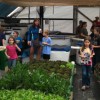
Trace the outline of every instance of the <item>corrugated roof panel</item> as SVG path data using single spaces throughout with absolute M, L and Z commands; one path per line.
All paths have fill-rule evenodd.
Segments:
M 0 17 L 5 17 L 15 9 L 16 9 L 16 6 L 12 6 L 4 3 L 0 3 Z

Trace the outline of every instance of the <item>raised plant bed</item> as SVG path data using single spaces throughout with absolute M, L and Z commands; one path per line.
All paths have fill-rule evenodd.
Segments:
M 0 81 L 0 91 L 9 90 L 16 91 L 21 89 L 28 90 L 30 89 L 34 91 L 39 91 L 43 93 L 49 95 L 47 94 L 56 95 L 62 98 L 61 100 L 71 100 L 72 96 L 71 96 L 73 89 L 73 80 L 74 70 L 74 66 L 73 64 L 61 61 L 46 61 L 48 62 L 42 61 L 34 61 L 33 63 L 23 64 L 17 64 L 16 68 L 13 69 L 8 73 L 4 76 L 3 77 Z M 47 100 L 52 100 L 50 99 L 44 99 Z M 40 100 L 42 99 L 37 99 Z M 60 100 L 60 99 L 56 99 L 59 100 Z M 16 98 L 15 100 L 17 100 Z M 23 98 L 22 100 L 24 100 Z M 33 98 L 32 100 L 34 100 Z M 55 98 L 54 100 L 56 100 Z

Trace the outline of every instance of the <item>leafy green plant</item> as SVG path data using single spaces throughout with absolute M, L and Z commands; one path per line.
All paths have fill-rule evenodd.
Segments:
M 10 90 L 12 91 L 6 90 L 0 90 L 0 100 L 66 100 L 65 98 L 58 96 L 60 95 L 48 94 L 42 93 L 38 91 L 39 92 L 31 90 L 27 90 L 21 89 L 23 90 Z
M 29 64 L 22 64 L 18 63 L 16 67 L 3 77 L 0 81 L 0 89 L 9 89 L 9 90 L 13 89 L 17 90 L 15 89 L 27 89 L 38 90 L 43 92 L 47 94 L 51 93 L 52 94 L 58 95 L 66 98 L 66 96 L 69 96 L 68 89 L 69 89 L 70 81 L 70 77 L 71 69 L 68 68 L 70 67 L 66 67 L 62 68 L 59 66 L 62 65 L 66 66 L 66 62 L 52 62 L 36 61 L 36 62 Z
M 67 62 L 66 67 L 70 68 L 68 69 L 73 69 L 74 67 L 74 66 L 71 62 Z
M 70 78 L 71 73 L 71 69 L 67 67 L 66 68 L 66 63 L 68 62 L 60 61 L 46 61 L 48 62 L 42 61 L 35 61 L 29 65 L 29 69 L 31 70 L 40 68 L 43 69 L 50 74 L 53 72 L 58 75 L 62 76 L 62 77 L 67 79 L 69 76 Z M 65 76 L 68 76 L 66 77 L 64 77 L 64 75 L 65 73 L 66 75 Z
M 67 66 L 64 65 L 60 65 L 61 68 L 65 68 Z

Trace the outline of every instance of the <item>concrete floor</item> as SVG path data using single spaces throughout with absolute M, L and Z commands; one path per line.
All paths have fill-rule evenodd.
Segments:
M 96 82 L 95 77 L 94 79 L 94 75 L 91 75 L 91 88 L 85 91 L 82 91 L 81 88 L 81 80 L 82 82 L 81 77 L 81 66 L 76 65 L 76 70 L 77 72 L 74 79 L 74 100 L 100 100 L 100 84 Z

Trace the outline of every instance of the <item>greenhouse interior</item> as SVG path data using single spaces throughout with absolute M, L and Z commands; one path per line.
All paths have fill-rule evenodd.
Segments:
M 100 0 L 0 0 L 0 100 L 100 100 Z

